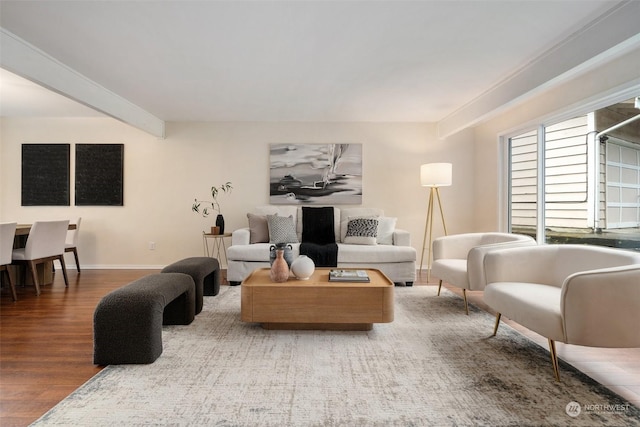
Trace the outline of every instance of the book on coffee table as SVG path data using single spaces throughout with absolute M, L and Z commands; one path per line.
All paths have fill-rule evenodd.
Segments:
M 329 282 L 349 282 L 370 283 L 370 278 L 365 270 L 354 270 L 336 269 L 332 269 L 329 274 Z

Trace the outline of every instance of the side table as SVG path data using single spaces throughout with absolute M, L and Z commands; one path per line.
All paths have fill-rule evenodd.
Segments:
M 203 232 L 203 247 L 206 257 L 212 257 L 214 256 L 219 260 L 221 268 L 223 264 L 221 256 L 224 255 L 224 265 L 228 264 L 227 263 L 226 246 L 223 238 L 231 237 L 231 233 L 219 234 L 215 234 Z M 209 239 L 213 239 L 211 249 L 209 246 Z

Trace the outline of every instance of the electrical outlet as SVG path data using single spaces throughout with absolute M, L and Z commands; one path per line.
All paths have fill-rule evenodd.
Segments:
M 155 250 L 156 248 L 156 243 L 152 241 L 150 241 L 148 247 L 149 245 L 149 250 Z

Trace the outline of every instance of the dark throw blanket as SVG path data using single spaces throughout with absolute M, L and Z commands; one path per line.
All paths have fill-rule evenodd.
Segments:
M 302 220 L 303 224 L 302 241 L 300 248 L 300 254 L 306 255 L 315 263 L 316 267 L 337 267 L 338 246 L 335 242 L 336 240 L 334 230 L 334 212 L 333 207 L 302 207 Z
M 316 267 L 337 267 L 338 249 L 338 245 L 335 243 L 322 244 L 308 243 L 303 242 L 300 246 L 300 254 L 308 256 L 314 263 Z

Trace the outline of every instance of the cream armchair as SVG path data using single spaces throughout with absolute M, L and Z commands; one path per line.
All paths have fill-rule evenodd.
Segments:
M 503 315 L 548 339 L 555 378 L 559 381 L 558 359 L 555 348 L 555 341 L 584 346 L 625 348 L 640 347 L 640 334 L 637 327 L 640 323 L 640 253 L 591 245 L 543 245 L 532 247 L 523 247 L 494 251 L 486 255 L 484 262 L 487 284 L 484 291 L 484 302 L 496 312 L 496 321 L 493 335 L 496 335 L 500 320 Z
M 466 295 L 466 290 L 484 290 L 485 280 L 483 263 L 485 255 L 492 250 L 499 248 L 536 245 L 536 242 L 531 237 L 512 233 L 487 232 L 485 233 L 470 233 L 445 236 L 435 239 L 433 243 L 433 263 L 431 273 L 439 279 L 438 296 L 440 295 L 441 288 L 443 281 L 462 289 L 465 309 L 468 316 L 468 305 Z

